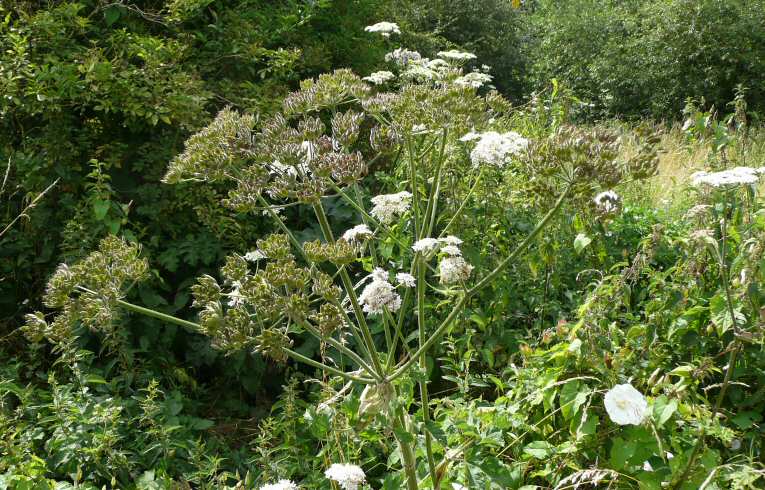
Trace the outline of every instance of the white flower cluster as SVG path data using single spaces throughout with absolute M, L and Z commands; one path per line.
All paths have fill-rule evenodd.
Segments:
M 696 172 L 690 176 L 693 186 L 708 186 L 716 188 L 756 184 L 765 172 L 765 167 L 756 168 L 748 167 L 735 167 L 735 168 L 712 173 L 703 171 Z
M 415 277 L 408 273 L 401 272 L 396 274 L 396 280 L 398 284 L 405 287 L 412 288 L 416 286 L 416 281 Z
M 395 76 L 392 72 L 388 71 L 377 71 L 362 79 L 376 85 L 381 85 L 395 78 Z
M 508 156 L 518 155 L 528 147 L 529 141 L 516 132 L 499 133 L 494 131 L 491 131 L 480 134 L 480 139 L 471 152 L 471 161 L 475 167 L 485 164 L 500 167 L 504 165 Z
M 388 280 L 388 273 L 381 268 L 375 268 L 370 276 L 372 280 L 364 289 L 359 297 L 359 302 L 363 307 L 364 312 L 373 315 L 383 314 L 386 309 L 390 312 L 396 312 L 401 306 L 402 301 L 400 296 L 396 293 L 395 288 Z
M 360 224 L 353 227 L 348 230 L 343 234 L 341 238 L 345 241 L 349 243 L 354 243 L 362 241 L 369 238 L 373 236 L 373 232 L 368 226 L 364 224 Z
M 493 77 L 487 73 L 477 72 L 470 72 L 458 78 L 454 81 L 455 85 L 464 87 L 468 87 L 477 89 L 487 84 L 492 83 Z
M 267 484 L 260 487 L 260 490 L 298 490 L 298 486 L 293 482 L 289 480 L 285 479 L 280 479 L 277 483 L 271 484 Z
M 451 50 L 438 52 L 438 56 L 445 59 L 449 60 L 458 61 L 467 61 L 478 58 L 475 54 L 452 49 Z
M 409 209 L 411 202 L 412 194 L 406 190 L 395 194 L 388 194 L 375 196 L 371 200 L 373 207 L 370 211 L 370 214 L 384 224 L 388 224 L 392 222 L 396 216 L 402 215 Z
M 419 52 L 408 50 L 405 48 L 398 48 L 393 51 L 385 55 L 385 62 L 393 62 L 399 65 L 403 66 L 407 66 L 411 61 L 416 60 L 420 60 L 422 57 Z
M 359 486 L 365 484 L 365 473 L 359 466 L 348 464 L 340 464 L 334 463 L 325 472 L 326 477 L 338 483 L 342 490 L 358 490 Z
M 639 425 L 646 419 L 648 412 L 648 405 L 646 399 L 642 394 L 629 384 L 621 384 L 615 386 L 605 394 L 604 402 L 606 410 L 611 420 L 618 425 Z
M 400 35 L 401 33 L 399 26 L 395 23 L 384 21 L 365 27 L 364 31 L 374 33 L 379 33 L 383 36 L 387 38 L 392 34 L 396 34 Z
M 256 250 L 258 249 L 248 252 L 244 255 L 244 259 L 250 262 L 256 262 L 263 259 L 267 258 L 265 254 L 260 250 Z
M 597 208 L 601 213 L 608 214 L 615 213 L 618 209 L 620 201 L 620 197 L 616 192 L 609 190 L 597 194 L 594 198 L 594 202 Z
M 425 254 L 428 254 L 442 247 L 444 252 L 450 255 L 461 255 L 461 251 L 459 250 L 458 246 L 462 244 L 462 240 L 455 236 L 450 235 L 446 237 L 438 239 L 429 237 L 421 239 L 414 243 L 412 247 L 413 251 Z M 452 252 L 456 249 L 456 253 Z
M 455 256 L 450 255 L 443 257 L 439 263 L 439 274 L 441 283 L 447 285 L 461 283 L 467 280 L 472 272 L 473 266 L 467 263 L 463 257 L 457 255 Z

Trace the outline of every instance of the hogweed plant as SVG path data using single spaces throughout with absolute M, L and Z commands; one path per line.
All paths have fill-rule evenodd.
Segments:
M 144 276 L 148 267 L 135 246 L 112 236 L 102 241 L 101 249 L 74 267 L 62 266 L 50 280 L 46 305 L 63 310 L 50 324 L 41 312 L 29 316 L 28 334 L 61 343 L 75 336 L 80 325 L 118 338 L 115 321 L 121 309 L 152 316 L 206 334 L 221 351 L 255 351 L 277 362 L 298 361 L 360 389 L 360 412 L 396 437 L 406 489 L 439 488 L 449 481 L 449 449 L 438 445 L 428 427 L 431 422 L 427 369 L 429 354 L 460 317 L 471 298 L 502 275 L 534 243 L 571 196 L 589 202 L 597 192 L 609 190 L 621 182 L 650 174 L 655 165 L 655 150 L 649 145 L 629 160 L 618 160 L 619 137 L 600 131 L 581 132 L 561 126 L 542 139 L 529 139 L 509 128 L 514 113 L 509 103 L 495 92 L 481 88 L 492 79 L 485 71 L 467 71 L 464 65 L 476 57 L 452 49 L 431 60 L 400 47 L 387 56 L 391 69 L 361 78 L 345 69 L 307 81 L 285 99 L 282 112 L 264 120 L 226 108 L 212 123 L 187 141 L 185 151 L 170 163 L 165 182 L 226 183 L 231 189 L 222 204 L 238 212 L 269 216 L 280 231 L 260 239 L 251 250 L 229 256 L 220 270 L 221 281 L 206 274 L 193 287 L 194 305 L 199 311 L 199 322 L 190 322 L 123 301 L 130 287 Z M 546 209 L 540 221 L 513 250 L 488 267 L 469 263 L 466 252 L 474 247 L 462 241 L 454 228 L 479 180 L 501 179 L 507 174 L 523 175 Z M 303 242 L 290 226 L 289 213 L 295 206 L 311 209 L 322 238 Z M 346 460 L 327 469 L 326 476 L 344 489 L 357 489 L 367 481 L 363 471 Z M 322 346 L 317 357 L 305 355 L 293 346 L 296 338 L 313 335 Z M 333 221 L 326 207 L 340 202 L 352 209 L 358 220 L 352 222 Z M 398 33 L 398 27 L 380 23 L 366 30 L 386 36 Z M 291 481 L 283 480 L 262 488 L 295 488 Z M 419 388 L 416 400 L 408 393 L 414 384 Z M 419 412 L 422 424 L 412 417 Z

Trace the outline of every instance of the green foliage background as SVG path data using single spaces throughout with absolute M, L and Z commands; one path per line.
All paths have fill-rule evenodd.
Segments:
M 83 257 L 107 234 L 118 234 L 141 243 L 151 263 L 151 278 L 130 293 L 140 304 L 191 318 L 189 286 L 200 274 L 215 271 L 229 251 L 243 252 L 271 228 L 267 221 L 227 211 L 218 204 L 225 194 L 223 188 L 161 184 L 168 162 L 182 150 L 184 141 L 226 105 L 262 116 L 274 111 L 299 81 L 344 66 L 363 76 L 379 68 L 390 45 L 364 33 L 364 26 L 385 19 L 401 24 L 401 43 L 428 56 L 453 46 L 478 54 L 476 65 L 490 64 L 496 87 L 513 103 L 568 111 L 548 97 L 552 78 L 566 88 L 566 103 L 578 108 L 568 116 L 586 123 L 614 117 L 678 121 L 689 97 L 727 113 L 738 85 L 744 87 L 751 118 L 765 110 L 765 0 L 566 0 L 528 0 L 519 8 L 504 0 L 244 0 L 28 1 L 0 0 L 0 161 L 9 164 L 2 196 L 4 224 L 14 218 L 35 195 L 57 180 L 54 189 L 0 240 L 0 354 L 9 359 L 0 366 L 0 406 L 19 418 L 3 419 L 5 459 L 0 467 L 28 475 L 45 476 L 74 480 L 80 463 L 93 471 L 92 481 L 108 482 L 117 467 L 121 481 L 143 479 L 146 489 L 164 478 L 184 478 L 197 486 L 237 478 L 226 471 L 259 466 L 258 458 L 291 461 L 305 473 L 322 466 L 310 458 L 317 438 L 331 434 L 334 427 L 317 413 L 311 424 L 300 418 L 312 406 L 303 402 L 294 383 L 282 392 L 287 373 L 249 353 L 223 357 L 201 336 L 148 319 L 131 318 L 120 359 L 105 356 L 97 339 L 84 333 L 75 357 L 62 359 L 42 343 L 29 345 L 16 333 L 22 314 L 41 307 L 41 294 L 56 265 Z M 529 260 L 471 305 L 469 319 L 445 346 L 445 371 L 435 375 L 467 392 L 493 398 L 501 389 L 497 380 L 513 378 L 506 370 L 528 338 L 553 327 L 557 319 L 574 317 L 587 287 L 578 276 L 583 269 L 611 270 L 638 250 L 663 218 L 654 209 L 629 208 L 606 230 L 588 228 L 582 207 L 567 209 L 569 220 L 529 256 Z M 642 327 L 641 306 L 664 312 L 673 299 L 664 278 L 682 257 L 664 242 L 635 283 L 600 286 L 605 293 L 622 294 L 629 314 L 612 320 Z M 486 218 L 460 224 L 478 237 L 491 235 L 502 252 L 531 227 L 537 218 L 535 208 L 500 209 L 481 201 L 474 203 L 473 216 Z M 680 361 L 694 363 L 695 341 L 705 322 L 695 319 L 680 350 L 661 344 Z M 272 439 L 252 441 L 249 437 L 280 392 L 278 420 L 266 419 Z M 365 432 L 357 451 L 371 462 L 381 442 Z M 565 250 L 579 232 L 595 239 L 581 256 Z M 287 216 L 304 238 L 316 235 L 298 212 Z M 751 384 L 762 383 L 762 362 L 750 352 Z M 533 351 L 541 364 L 558 355 L 555 344 Z M 471 418 L 464 407 L 445 407 L 446 418 Z M 716 291 L 702 290 L 692 300 L 705 308 Z M 338 223 L 351 216 L 347 208 L 328 209 Z M 603 370 L 602 362 L 584 366 L 571 362 L 570 370 Z M 358 424 L 354 406 L 343 406 L 349 424 Z M 647 287 L 657 295 L 651 301 L 637 291 Z M 665 363 L 657 353 L 649 367 Z M 80 423 L 74 434 L 61 428 Z M 676 327 L 665 317 L 663 330 Z M 598 345 L 597 355 L 613 353 Z M 721 346 L 707 346 L 711 357 Z

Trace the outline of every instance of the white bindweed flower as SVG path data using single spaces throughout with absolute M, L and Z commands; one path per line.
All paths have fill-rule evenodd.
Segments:
M 440 282 L 447 285 L 461 283 L 468 279 L 473 269 L 473 266 L 469 264 L 460 256 L 448 256 L 441 259 L 439 263 L 439 270 Z
M 263 259 L 267 258 L 265 254 L 260 250 L 256 250 L 258 249 L 248 252 L 244 255 L 244 259 L 250 262 L 256 262 Z
M 615 386 L 605 394 L 604 402 L 607 413 L 613 422 L 619 425 L 639 425 L 644 421 L 647 416 L 648 403 L 642 394 L 629 384 L 621 384 Z
M 715 188 L 728 187 L 757 184 L 763 173 L 761 168 L 741 167 L 735 167 L 735 168 L 718 172 L 713 172 L 699 171 L 691 175 L 691 181 L 694 186 L 707 186 Z
M 643 465 L 643 471 L 652 472 L 654 471 L 652 466 L 649 461 L 646 460 Z
M 422 253 L 426 254 L 435 250 L 441 245 L 438 239 L 428 237 L 421 239 L 414 243 L 412 247 L 413 251 Z
M 401 297 L 396 293 L 395 288 L 388 280 L 388 273 L 384 270 L 376 267 L 370 276 L 372 280 L 364 289 L 359 297 L 359 302 L 363 307 L 364 312 L 373 315 L 382 314 L 386 309 L 390 312 L 396 312 L 401 306 Z
M 612 190 L 607 190 L 596 195 L 593 200 L 598 210 L 603 213 L 608 214 L 616 212 L 618 209 L 620 201 L 620 196 Z
M 364 224 L 360 224 L 355 226 L 347 231 L 342 235 L 342 239 L 349 243 L 358 242 L 373 236 L 373 232 L 368 226 Z
M 342 490 L 358 490 L 359 486 L 365 483 L 365 473 L 359 466 L 348 464 L 336 464 L 331 464 L 330 468 L 325 471 L 325 477 L 338 483 Z
M 516 132 L 496 133 L 498 132 L 491 131 L 481 134 L 481 138 L 471 152 L 471 160 L 474 166 L 479 166 L 482 164 L 486 164 L 500 167 L 504 165 L 508 156 L 518 155 L 528 147 L 529 141 Z
M 472 72 L 462 76 L 454 80 L 455 85 L 464 87 L 468 87 L 477 89 L 483 86 L 492 82 L 493 78 L 491 75 L 485 73 L 477 72 Z
M 280 479 L 277 483 L 271 484 L 267 484 L 260 487 L 260 490 L 298 490 L 298 486 L 293 482 L 289 480 L 285 479 Z
M 438 52 L 438 56 L 444 59 L 456 61 L 465 61 L 475 59 L 478 57 L 474 54 L 467 52 L 451 49 L 452 50 Z
M 381 85 L 395 78 L 395 76 L 392 72 L 388 71 L 379 71 L 373 73 L 368 76 L 363 78 L 363 80 L 367 81 L 376 85 Z
M 408 50 L 404 48 L 398 48 L 393 51 L 385 55 L 385 62 L 393 62 L 399 65 L 404 66 L 408 65 L 412 61 L 416 61 L 422 58 L 419 52 Z
M 414 276 L 408 273 L 403 273 L 396 273 L 396 280 L 399 285 L 406 287 L 412 288 L 416 286 L 416 280 Z
M 401 215 L 407 212 L 411 203 L 412 194 L 406 190 L 395 194 L 391 194 L 379 195 L 372 198 L 371 201 L 374 206 L 370 211 L 371 215 L 383 223 L 388 224 L 392 222 L 396 216 Z
M 441 248 L 441 252 L 451 256 L 460 256 L 463 254 L 462 253 L 458 246 L 454 245 L 446 245 Z
M 668 451 L 665 454 L 667 459 L 670 460 L 674 458 L 674 454 Z
M 401 34 L 400 28 L 396 23 L 388 22 L 383 21 L 369 26 L 365 27 L 364 31 L 374 33 L 378 33 L 385 37 L 390 37 L 391 34 Z

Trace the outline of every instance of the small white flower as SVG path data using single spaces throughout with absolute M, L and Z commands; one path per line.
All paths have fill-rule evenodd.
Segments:
M 385 37 L 390 37 L 391 34 L 401 34 L 400 28 L 396 23 L 388 22 L 383 21 L 369 26 L 365 27 L 365 32 L 378 33 Z
M 396 216 L 404 214 L 410 208 L 412 194 L 406 190 L 395 194 L 391 194 L 379 195 L 372 198 L 371 201 L 374 206 L 370 211 L 371 215 L 383 223 L 388 224 L 392 222 Z
M 615 386 L 606 393 L 604 400 L 606 411 L 613 422 L 619 425 L 639 425 L 643 422 L 647 415 L 648 404 L 645 398 L 642 394 L 629 384 L 621 384 Z
M 435 250 L 441 245 L 438 239 L 428 237 L 421 239 L 414 243 L 412 247 L 413 251 L 422 253 L 426 254 Z
M 727 187 L 731 187 L 756 184 L 760 179 L 762 172 L 758 169 L 747 167 L 735 167 L 735 168 L 718 172 L 711 173 L 703 171 L 696 172 L 690 176 L 693 185 L 698 187 L 703 186 L 707 186 L 715 188 Z
M 381 85 L 395 78 L 395 76 L 392 72 L 388 71 L 378 71 L 373 73 L 368 76 L 363 78 L 363 80 L 368 81 L 376 85 Z
M 396 312 L 401 306 L 401 297 L 397 294 L 393 285 L 388 282 L 388 273 L 380 268 L 376 268 L 370 276 L 372 280 L 364 289 L 359 297 L 359 302 L 363 307 L 364 312 L 373 315 L 382 314 L 386 309 L 390 312 Z
M 458 61 L 465 61 L 475 59 L 478 57 L 474 54 L 453 49 L 450 50 L 438 52 L 438 56 L 445 59 L 449 60 Z
M 458 483 L 452 483 L 452 489 L 455 490 L 467 490 L 467 487 L 465 487 L 462 485 Z
M 594 202 L 599 211 L 603 213 L 608 214 L 616 212 L 618 209 L 620 201 L 620 196 L 612 190 L 608 190 L 597 194 L 594 198 Z
M 240 294 L 241 283 L 238 281 L 234 281 L 232 285 L 232 289 L 228 296 L 229 296 L 228 305 L 233 308 L 237 306 L 243 302 L 243 298 Z
M 348 230 L 342 235 L 342 239 L 349 243 L 361 241 L 365 239 L 370 238 L 373 234 L 372 230 L 365 224 L 361 224 L 355 226 Z
M 420 53 L 402 48 L 398 48 L 393 51 L 385 55 L 385 62 L 393 62 L 399 65 L 404 66 L 408 65 L 412 61 L 420 60 L 422 58 Z
M 277 483 L 273 484 L 267 484 L 260 487 L 260 490 L 298 490 L 298 486 L 293 482 L 289 480 L 285 479 L 280 479 Z
M 446 256 L 439 263 L 439 270 L 440 282 L 445 285 L 460 283 L 466 281 L 469 277 L 473 269 L 473 266 L 469 264 L 460 256 Z
M 244 259 L 250 262 L 256 262 L 263 259 L 267 258 L 265 254 L 260 250 L 256 250 L 258 249 L 248 252 L 244 255 Z
M 742 444 L 740 439 L 733 439 L 730 444 L 730 449 L 734 451 L 738 451 L 741 448 Z M 669 452 L 667 456 L 669 460 Z
M 665 454 L 667 459 L 670 460 L 674 458 L 674 454 L 668 451 Z M 740 441 L 739 442 L 740 444 Z
M 339 486 L 344 490 L 358 490 L 359 486 L 365 483 L 365 474 L 359 466 L 348 464 L 333 464 L 325 472 L 325 477 L 338 483 Z
M 455 79 L 454 84 L 460 86 L 473 88 L 478 89 L 485 85 L 490 83 L 494 78 L 490 75 L 485 73 L 475 72 L 471 72 Z
M 447 245 L 453 245 L 458 246 L 462 244 L 463 242 L 461 239 L 453 235 L 449 235 L 445 237 L 438 240 L 440 241 L 440 242 Z
M 463 254 L 462 253 L 458 246 L 454 245 L 446 245 L 441 248 L 441 252 L 451 256 L 460 256 Z
M 480 139 L 481 138 L 481 134 L 474 131 L 470 131 L 464 135 L 459 139 L 459 141 L 464 142 L 468 142 Z
M 416 286 L 416 280 L 414 276 L 408 273 L 401 272 L 396 274 L 396 280 L 399 285 L 406 287 L 412 288 Z
M 482 164 L 487 164 L 499 167 L 504 165 L 508 156 L 518 155 L 528 147 L 529 141 L 516 132 L 499 133 L 492 131 L 481 134 L 481 138 L 471 152 L 471 160 L 474 166 L 479 166 Z
M 643 471 L 652 472 L 654 471 L 652 466 L 649 461 L 646 460 L 643 465 Z

